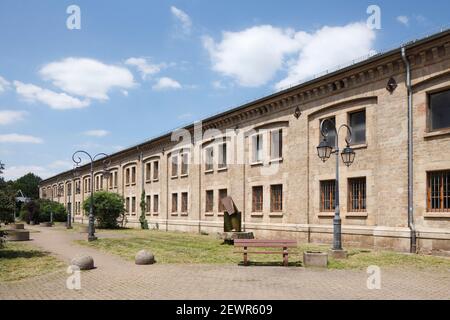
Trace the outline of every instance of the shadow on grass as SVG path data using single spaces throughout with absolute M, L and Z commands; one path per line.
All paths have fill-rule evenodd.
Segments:
M 253 261 L 249 261 L 247 266 L 256 266 L 275 267 L 282 267 L 284 266 L 282 262 L 276 261 L 269 261 L 261 262 Z M 302 262 L 300 261 L 293 261 L 295 262 L 290 262 L 288 263 L 288 267 L 302 267 Z M 240 266 L 246 266 L 243 261 L 241 261 L 237 264 Z
M 10 259 L 23 258 L 27 258 L 44 257 L 49 255 L 49 253 L 36 250 L 17 250 L 5 248 L 0 250 L 0 259 Z

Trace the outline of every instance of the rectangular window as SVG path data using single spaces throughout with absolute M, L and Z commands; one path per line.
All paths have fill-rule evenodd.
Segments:
M 114 188 L 117 188 L 118 184 L 118 173 L 116 170 L 114 173 Z
M 149 182 L 151 179 L 151 164 L 150 162 L 145 164 L 145 176 L 146 182 Z
M 261 162 L 263 159 L 263 135 L 261 134 L 257 134 L 253 136 L 252 137 L 252 161 L 255 162 Z
M 362 144 L 366 143 L 366 114 L 365 110 L 364 110 L 352 113 L 349 114 L 349 126 L 351 127 L 352 131 L 352 144 Z
M 222 203 L 222 199 L 226 197 L 227 197 L 227 189 L 219 189 L 218 204 L 219 212 L 224 212 L 226 211 L 225 207 Z
M 213 170 L 214 154 L 213 147 L 209 147 L 205 149 L 205 171 L 209 171 Z
M 281 212 L 283 209 L 283 187 L 280 183 L 280 185 L 271 185 L 271 205 L 270 203 L 271 208 L 271 212 Z
M 188 212 L 188 193 L 186 192 L 182 192 L 181 197 L 181 212 L 186 213 Z
M 181 162 L 182 160 L 181 169 L 181 175 L 187 175 L 188 173 L 188 169 L 189 157 L 188 159 L 189 154 L 187 153 L 183 153 L 181 156 Z
M 253 187 L 252 188 L 252 212 L 262 212 L 263 210 L 263 187 L 261 186 L 255 186 Z
M 132 167 L 131 170 L 131 184 L 135 184 L 136 182 L 136 167 Z
M 128 197 L 127 196 L 125 204 L 125 208 L 128 214 L 132 213 L 130 211 L 130 198 Z
M 282 129 L 277 129 L 279 130 L 271 131 L 271 132 L 271 159 L 278 159 L 282 158 Z
M 324 124 L 323 128 L 326 134 L 327 132 L 327 141 L 333 148 L 334 149 L 335 148 L 336 138 L 336 133 L 334 129 L 335 123 L 336 125 L 335 117 L 331 117 L 327 119 L 330 120 L 330 121 L 325 121 Z M 323 137 L 321 133 L 320 134 L 320 141 L 323 140 Z M 320 120 L 323 121 L 324 119 Z
M 219 161 L 218 165 L 219 169 L 226 168 L 227 166 L 227 144 L 225 143 L 219 145 Z
M 159 209 L 159 197 L 158 195 L 154 195 L 153 198 L 153 211 L 154 213 L 158 213 Z
M 109 179 L 108 184 L 109 189 L 112 189 L 113 188 L 114 178 L 114 172 L 111 172 L 111 175 Z
M 126 185 L 128 186 L 130 183 L 130 168 L 127 168 L 125 172 L 126 180 Z
M 67 186 L 67 191 L 68 195 L 71 195 L 72 193 L 72 184 L 69 183 Z
M 214 194 L 213 190 L 207 190 L 206 193 L 206 199 L 205 208 L 205 212 L 213 212 L 213 210 Z
M 148 195 L 146 197 L 146 213 L 150 213 L 151 209 L 151 197 L 152 196 Z
M 366 177 L 362 178 L 352 178 L 348 180 L 348 212 L 366 212 Z
M 335 207 L 335 180 L 328 180 L 324 181 L 320 181 L 320 211 L 323 212 L 330 212 L 334 211 Z
M 153 161 L 153 180 L 155 181 L 159 179 L 159 161 L 155 161 L 154 163 Z
M 81 193 L 80 182 L 81 181 L 78 181 L 75 183 L 76 191 L 75 190 L 76 194 L 80 194 Z
M 443 171 L 429 172 L 427 174 L 427 210 L 430 212 L 450 212 L 450 170 Z
M 135 214 L 136 210 L 136 197 L 132 197 L 131 202 L 131 208 L 132 214 Z
M 175 213 L 176 212 L 178 211 L 178 194 L 176 193 L 172 193 L 172 205 L 171 212 Z
M 450 90 L 446 90 L 446 91 L 435 93 L 429 95 L 429 112 L 428 116 L 429 122 L 429 130 L 437 130 L 441 129 L 450 128 Z
M 178 174 L 178 157 L 179 156 L 176 155 L 172 156 L 172 162 L 171 171 L 171 175 L 172 177 L 176 177 Z

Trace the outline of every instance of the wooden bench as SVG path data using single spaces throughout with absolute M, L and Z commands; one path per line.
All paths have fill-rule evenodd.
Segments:
M 246 239 L 234 239 L 234 247 L 243 248 L 243 251 L 237 251 L 234 253 L 243 253 L 244 265 L 248 265 L 248 253 L 257 254 L 282 254 L 283 258 L 283 265 L 288 267 L 288 248 L 293 248 L 297 247 L 297 240 L 268 240 Z M 283 250 L 275 251 L 264 251 L 260 250 L 256 251 L 248 251 L 248 248 L 279 248 Z

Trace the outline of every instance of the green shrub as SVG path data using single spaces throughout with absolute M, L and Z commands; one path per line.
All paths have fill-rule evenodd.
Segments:
M 25 222 L 29 224 L 32 221 L 36 223 L 40 222 L 40 207 L 38 201 L 33 200 L 24 204 L 22 207 L 20 215 L 22 220 L 27 221 Z
M 50 222 L 51 218 L 51 213 L 53 213 L 53 222 L 66 222 L 67 220 L 67 213 L 66 209 L 63 204 L 49 200 L 45 199 L 40 199 L 39 201 L 40 213 L 40 221 L 43 222 Z
M 12 190 L 9 186 L 5 184 L 0 189 L 0 223 L 9 223 L 14 222 L 15 200 L 14 190 Z
M 96 220 L 99 228 L 118 228 L 120 219 L 124 220 L 124 202 L 123 198 L 119 195 L 115 193 L 103 192 L 104 191 L 94 193 L 93 200 L 93 213 Z M 83 206 L 86 215 L 89 215 L 90 197 L 84 201 Z

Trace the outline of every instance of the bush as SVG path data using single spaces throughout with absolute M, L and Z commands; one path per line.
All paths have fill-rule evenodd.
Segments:
M 123 198 L 119 195 L 115 193 L 103 192 L 96 192 L 93 196 L 93 213 L 96 220 L 99 228 L 118 228 L 119 226 L 118 220 L 121 219 L 123 220 L 125 211 L 124 206 L 124 202 Z M 89 215 L 90 197 L 83 202 L 83 208 L 86 214 Z
M 40 201 L 39 199 L 40 215 L 40 221 L 43 222 L 50 222 L 51 213 L 53 212 L 53 222 L 66 222 L 67 220 L 67 213 L 66 209 L 63 204 L 49 200 L 45 199 L 41 199 Z
M 15 201 L 15 197 L 14 192 L 9 186 L 5 184 L 5 185 L 1 186 L 0 191 L 0 223 L 9 223 L 14 222 Z
M 36 223 L 40 222 L 40 207 L 38 202 L 34 200 L 28 202 L 23 205 L 20 214 L 21 219 L 25 221 L 29 224 L 32 221 Z

